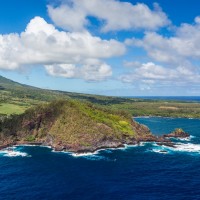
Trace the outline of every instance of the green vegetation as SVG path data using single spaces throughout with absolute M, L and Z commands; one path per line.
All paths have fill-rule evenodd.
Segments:
M 22 113 L 28 108 L 32 106 L 51 101 L 61 99 L 73 99 L 80 100 L 84 102 L 90 102 L 97 105 L 105 109 L 110 109 L 114 111 L 122 112 L 124 111 L 128 112 L 133 116 L 156 116 L 175 117 L 200 118 L 200 103 L 190 102 L 156 100 L 152 100 L 132 98 L 106 97 L 107 96 L 90 95 L 58 91 L 46 90 L 33 87 L 17 83 L 0 76 L 0 114 L 1 116 L 5 115 L 18 114 Z M 93 116 L 98 117 L 98 120 L 104 118 L 100 113 L 96 116 L 96 113 L 87 113 L 88 115 Z M 129 129 L 125 125 L 121 126 L 119 123 L 116 127 L 121 127 L 121 129 L 125 128 L 127 132 Z M 106 119 L 108 123 L 109 125 L 109 119 Z
M 0 114 L 7 115 L 16 114 L 20 114 L 24 112 L 27 108 L 26 106 L 22 106 L 15 104 L 3 103 L 1 104 L 0 105 Z
M 108 111 L 105 109 L 100 110 L 100 106 L 99 109 L 95 109 L 95 108 L 94 104 L 87 104 L 87 107 L 82 104 L 78 103 L 77 106 L 78 104 L 79 109 L 83 112 L 89 117 L 96 121 L 96 122 L 100 122 L 105 124 L 111 127 L 115 130 L 117 131 L 118 130 L 125 133 L 132 135 L 133 133 L 133 131 L 131 125 L 131 117 L 128 116 L 126 119 L 125 116 L 122 122 L 122 116 L 114 114 L 112 114 L 111 110 Z M 119 111 L 118 114 L 120 114 Z
M 121 109 L 129 112 L 134 116 L 154 116 L 173 117 L 193 118 L 200 118 L 200 104 L 198 103 L 179 102 L 171 101 L 148 101 L 146 100 L 142 101 L 143 100 L 136 102 L 129 103 L 131 102 L 125 102 L 121 104 L 114 104 L 106 105 L 110 108 L 114 110 L 121 110 Z
M 183 132 L 185 131 L 181 128 L 177 128 L 176 127 L 175 132 Z
M 21 142 L 40 142 L 44 143 L 50 137 L 54 145 L 64 145 L 70 148 L 74 149 L 94 147 L 99 145 L 103 145 L 105 141 L 118 142 L 127 138 L 132 139 L 136 136 L 132 124 L 132 120 L 129 114 L 124 112 L 119 112 L 106 109 L 103 108 L 90 103 L 85 103 L 75 100 L 57 100 L 50 103 L 44 103 L 26 110 L 23 114 L 17 115 L 12 115 L 3 119 L 0 123 L 0 145 L 7 143 L 20 141 Z
M 34 142 L 36 138 L 35 137 L 34 135 L 28 135 L 26 139 L 25 140 L 29 142 Z

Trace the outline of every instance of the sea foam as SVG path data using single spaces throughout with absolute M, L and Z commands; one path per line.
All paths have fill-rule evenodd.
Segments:
M 9 150 L 5 149 L 5 150 L 0 151 L 0 155 L 1 154 L 6 157 L 19 157 L 17 156 L 26 157 L 30 157 L 27 153 L 23 152 L 16 151 L 12 150 L 13 151 Z
M 72 153 L 71 155 L 74 157 L 82 157 L 93 156 L 98 154 L 97 150 L 96 152 L 90 153 Z
M 177 138 L 171 137 L 171 139 L 178 141 L 190 141 L 196 137 L 192 135 L 188 136 L 190 137 L 184 138 Z
M 175 145 L 175 148 L 171 147 L 164 146 L 160 146 L 156 144 L 153 145 L 153 148 L 152 148 L 146 151 L 150 152 L 159 153 L 165 154 L 170 153 L 182 152 L 189 153 L 193 153 L 197 154 L 196 153 L 200 154 L 200 144 L 186 143 L 177 142 Z
M 18 156 L 23 157 L 32 157 L 26 153 L 22 151 L 20 150 L 22 150 L 21 147 L 23 146 L 16 146 L 18 145 L 15 146 L 6 148 L 1 150 L 0 153 L 2 156 L 7 157 L 20 157 Z
M 178 151 L 187 152 L 200 153 L 200 144 L 195 144 L 189 143 L 183 144 L 185 143 L 178 143 L 174 146 L 177 147 L 173 150 Z

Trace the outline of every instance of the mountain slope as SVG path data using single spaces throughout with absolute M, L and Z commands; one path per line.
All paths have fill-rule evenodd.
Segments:
M 23 113 L 26 109 L 34 105 L 37 105 L 43 102 L 49 102 L 56 99 L 61 98 L 67 98 L 67 96 L 65 97 L 61 94 L 48 90 L 41 89 L 34 87 L 18 83 L 5 78 L 1 76 L 0 77 L 0 106 L 1 104 L 0 111 L 0 115 L 4 115 L 17 114 Z
M 153 100 L 137 98 L 129 98 L 111 97 L 105 96 L 84 94 L 67 92 L 59 91 L 47 90 L 25 85 L 21 84 L 15 82 L 0 76 L 0 117 L 7 115 L 15 114 L 19 114 L 23 113 L 26 109 L 38 104 L 46 102 L 50 102 L 54 100 L 63 99 L 75 99 L 83 101 L 88 101 L 95 104 L 99 105 L 105 108 L 109 108 L 113 110 L 125 110 L 133 116 L 154 116 L 175 117 L 200 118 L 200 103 L 196 102 L 183 102 L 179 101 L 159 100 Z

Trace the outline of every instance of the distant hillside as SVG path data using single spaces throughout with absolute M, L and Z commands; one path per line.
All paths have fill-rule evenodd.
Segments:
M 133 121 L 130 115 L 124 112 L 113 112 L 113 111 L 100 108 L 90 103 L 80 103 L 79 101 L 69 100 L 58 100 L 48 104 L 42 104 L 33 108 L 29 109 L 24 113 L 20 115 L 16 115 L 5 119 L 0 123 L 0 144 L 1 146 L 18 143 L 37 142 L 54 147 L 57 150 L 64 150 L 76 152 L 87 151 L 93 151 L 105 147 L 118 147 L 126 143 L 135 144 L 137 140 L 152 140 L 156 137 L 152 135 L 147 127 L 140 125 Z
M 21 84 L 18 83 L 8 79 L 1 76 L 0 77 L 0 82 L 2 86 L 5 85 L 16 85 L 14 84 L 19 85 Z
M 34 105 L 37 105 L 43 102 L 49 102 L 56 99 L 63 98 L 68 98 L 70 97 L 62 95 L 61 93 L 48 90 L 41 89 L 34 87 L 18 83 L 5 78 L 1 76 L 0 77 L 0 101 L 1 105 L 0 110 L 0 114 L 6 114 L 4 115 L 14 114 L 18 114 L 22 113 L 28 108 Z
M 38 104 L 60 99 L 75 99 L 90 102 L 105 108 L 109 108 L 113 110 L 124 110 L 128 112 L 133 116 L 142 116 L 146 115 L 151 116 L 181 117 L 191 117 L 200 118 L 200 103 L 190 103 L 181 101 L 163 100 L 154 100 L 134 98 L 129 98 L 111 97 L 105 96 L 84 94 L 67 92 L 61 91 L 57 91 L 42 89 L 18 83 L 5 78 L 0 75 L 0 117 L 13 114 L 19 114 L 23 113 L 26 109 Z
M 0 76 L 0 103 L 2 104 L 2 108 L 0 110 L 0 114 L 18 114 L 22 113 L 28 108 L 34 105 L 37 105 L 43 102 L 50 102 L 54 100 L 63 99 L 75 99 L 85 101 L 87 101 L 101 105 L 116 104 L 124 102 L 131 102 L 133 101 L 125 98 L 111 97 L 97 95 L 93 95 L 77 93 L 68 92 L 42 89 L 22 84 L 13 81 Z

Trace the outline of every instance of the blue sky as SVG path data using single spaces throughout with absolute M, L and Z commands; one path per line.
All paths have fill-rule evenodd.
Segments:
M 8 0 L 1 2 L 0 10 L 0 74 L 15 81 L 43 88 L 106 95 L 129 96 L 180 96 L 198 96 L 200 92 L 200 13 L 199 8 L 200 4 L 198 0 L 185 1 L 179 0 L 168 1 L 164 0 L 153 1 L 147 0 L 130 1 L 126 0 L 23 0 Z

